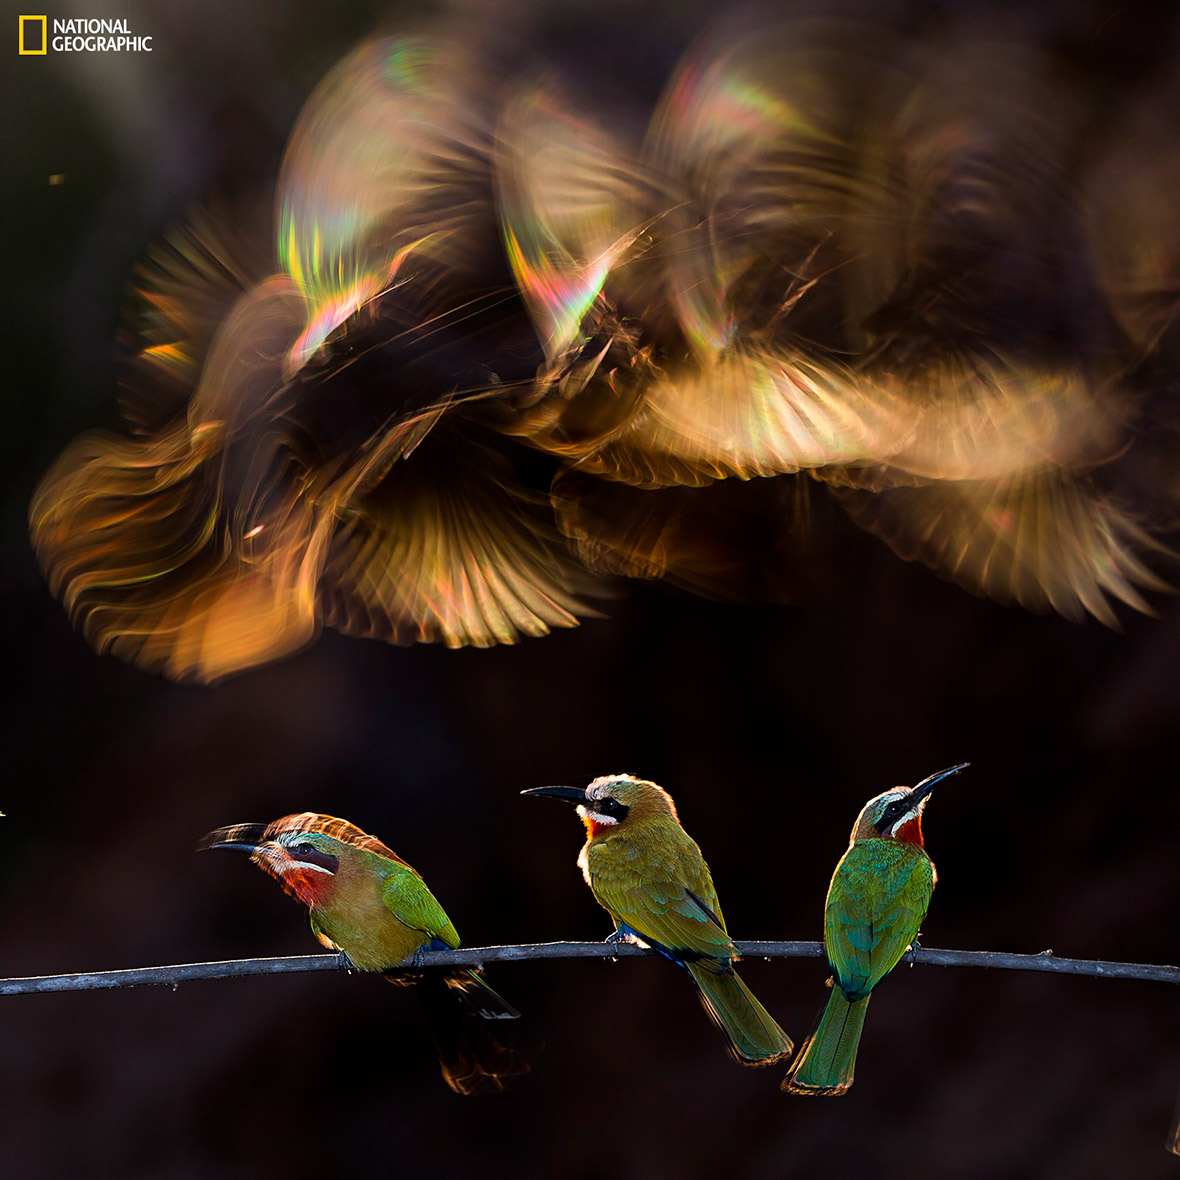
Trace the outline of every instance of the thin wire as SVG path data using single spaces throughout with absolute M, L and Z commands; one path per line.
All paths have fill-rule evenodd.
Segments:
M 196 963 L 98 972 L 0 979 L 0 995 L 95 990 L 153 985 L 171 986 L 195 980 L 349 969 L 350 964 L 340 955 L 318 955 Z M 1180 985 L 1180 967 L 1060 958 L 1048 950 L 1035 955 L 985 951 L 942 950 L 919 947 L 909 950 L 901 961 L 914 964 L 1044 972 L 1110 979 L 1136 979 Z M 598 942 L 559 942 L 423 952 L 418 963 L 403 966 L 477 966 L 494 962 L 557 959 L 623 958 L 654 954 L 650 949 L 633 945 Z M 745 958 L 823 958 L 823 948 L 820 942 L 739 942 L 735 944 Z

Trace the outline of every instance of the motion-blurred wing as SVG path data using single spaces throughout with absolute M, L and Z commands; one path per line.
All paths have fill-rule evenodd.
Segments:
M 490 141 L 485 104 L 474 99 L 485 70 L 458 41 L 441 37 L 397 36 L 376 39 L 361 46 L 332 70 L 311 95 L 292 134 L 279 178 L 277 204 L 279 259 L 307 300 L 307 326 L 288 357 L 288 372 L 297 372 L 337 328 L 390 285 L 413 250 L 453 265 L 461 262 L 473 224 L 494 220 L 490 204 Z
M 661 579 L 697 594 L 729 601 L 796 602 L 807 564 L 809 481 L 781 480 L 751 482 L 725 481 L 704 489 L 685 487 L 640 489 L 566 469 L 558 474 L 550 491 L 560 527 L 576 546 L 581 562 L 594 572 L 643 579 Z
M 1073 369 L 1023 365 L 1002 358 L 950 352 L 912 372 L 874 368 L 863 376 L 864 385 L 889 389 L 895 398 L 898 420 L 909 417 L 909 431 L 898 431 L 899 443 L 884 466 L 832 464 L 813 471 L 818 478 L 834 485 L 876 490 L 935 480 L 998 480 L 1102 462 L 1113 457 L 1125 438 L 1119 422 L 1126 403 L 1117 391 L 1104 390 L 1102 399 L 1084 375 Z
M 994 358 L 948 356 L 908 381 L 907 396 L 915 408 L 913 437 L 890 460 L 892 465 L 920 478 L 951 480 L 984 480 L 1016 476 L 1112 456 L 1120 442 L 1114 415 L 1098 401 L 1088 381 L 1078 371 L 1016 365 Z
M 441 641 L 452 647 L 512 643 L 522 635 L 544 635 L 553 627 L 571 627 L 591 612 L 578 595 L 585 582 L 553 529 L 546 504 L 514 483 L 506 465 L 497 456 L 451 432 L 426 444 L 392 468 L 387 476 L 371 491 L 346 505 L 323 580 L 328 623 L 340 630 L 399 643 Z
M 1003 603 L 1018 603 L 1032 610 L 1052 609 L 1076 621 L 1088 613 L 1110 626 L 1118 624 L 1110 600 L 1117 600 L 1150 614 L 1150 608 L 1137 588 L 1161 591 L 1168 587 L 1146 564 L 1145 555 L 1166 552 L 1117 503 L 1099 491 L 1088 478 L 1052 473 L 1026 479 L 949 482 L 870 493 L 845 491 L 839 499 L 858 523 L 884 539 L 904 559 L 921 561 L 946 578 Z
M 701 360 L 713 359 L 754 330 L 766 330 L 810 281 L 854 260 L 843 243 L 853 217 L 864 214 L 855 127 L 867 104 L 858 92 L 884 61 L 879 38 L 872 53 L 861 53 L 849 22 L 800 21 L 730 39 L 707 41 L 685 60 L 667 89 L 648 135 L 648 155 L 681 199 L 672 213 L 663 249 L 669 293 L 686 339 Z M 840 318 L 839 298 L 824 305 L 826 318 Z
M 634 250 L 642 232 L 643 208 L 649 203 L 637 164 L 629 159 L 613 137 L 581 116 L 576 118 L 559 97 L 555 87 L 536 85 L 523 90 L 508 106 L 497 129 L 496 180 L 506 251 L 517 282 L 551 364 L 585 339 L 582 326 L 597 306 L 602 310 L 602 289 L 613 268 Z
M 1156 349 L 1163 338 L 1170 337 L 1169 360 L 1175 360 L 1180 321 L 1180 226 L 1175 211 L 1175 195 L 1180 188 L 1180 156 L 1175 148 L 1180 129 L 1175 82 L 1145 100 L 1141 98 L 1120 117 L 1120 126 L 1106 139 L 1101 156 L 1092 163 L 1084 180 L 1083 203 L 1087 235 L 1097 271 L 1098 282 L 1121 328 L 1141 351 Z
M 30 507 L 31 538 L 52 590 L 94 647 L 174 678 L 208 681 L 293 652 L 314 638 L 318 624 L 314 591 L 327 540 L 307 491 L 307 468 L 283 426 L 282 359 L 301 324 L 301 301 L 285 279 L 273 279 L 240 300 L 216 337 L 188 414 L 152 437 L 128 440 L 96 432 L 75 440 L 42 479 Z
M 151 245 L 135 268 L 120 337 L 129 356 L 120 377 L 119 401 L 125 422 L 139 434 L 153 434 L 184 412 L 211 344 L 221 324 L 235 303 L 273 270 L 269 205 L 264 216 L 255 209 L 232 210 L 222 207 L 196 209 L 188 221 Z
M 646 488 L 673 485 L 700 486 L 719 478 L 769 476 L 832 464 L 883 462 L 911 431 L 898 399 L 881 388 L 860 387 L 843 367 L 787 354 L 731 352 L 715 363 L 691 368 L 675 376 L 654 374 L 642 410 L 634 416 L 625 429 L 582 463 L 584 471 Z
M 211 434 L 194 439 L 185 424 L 158 438 L 139 442 L 91 433 L 70 445 L 44 478 L 31 505 L 31 538 L 51 588 L 93 647 L 175 679 L 207 682 L 299 650 L 317 631 L 313 594 L 316 557 L 309 509 L 293 495 L 270 503 L 259 533 L 241 537 L 226 512 L 218 439 Z

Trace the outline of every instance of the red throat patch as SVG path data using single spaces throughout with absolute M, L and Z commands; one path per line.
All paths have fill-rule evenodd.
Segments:
M 292 868 L 280 873 L 263 859 L 258 864 L 270 875 L 275 878 L 287 893 L 309 908 L 319 905 L 324 901 L 335 881 L 335 876 L 310 870 Z
M 900 826 L 894 834 L 894 839 L 919 847 L 924 847 L 923 836 L 921 826 L 921 814 L 920 812 Z
M 587 833 L 588 839 L 594 839 L 599 833 L 607 831 L 617 825 L 609 824 L 603 824 L 597 822 L 588 814 L 581 817 Z
M 335 877 L 312 871 L 293 870 L 284 875 L 284 883 L 299 901 L 310 908 L 323 901 Z M 921 838 L 919 833 L 919 843 Z

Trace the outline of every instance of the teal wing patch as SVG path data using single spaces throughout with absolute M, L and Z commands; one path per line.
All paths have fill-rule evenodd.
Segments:
M 839 986 L 851 1001 L 866 996 L 895 965 L 918 934 L 933 892 L 934 876 L 931 861 L 920 849 L 890 839 L 860 841 L 848 850 L 834 873 L 825 911 L 825 948 Z

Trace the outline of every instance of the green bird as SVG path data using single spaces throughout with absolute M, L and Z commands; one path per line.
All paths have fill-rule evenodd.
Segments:
M 935 866 L 924 849 L 921 818 L 935 784 L 969 766 L 963 763 L 931 775 L 912 788 L 896 787 L 867 801 L 853 827 L 850 845 L 833 872 L 826 902 L 824 944 L 830 968 L 830 995 L 814 1032 L 803 1046 L 781 1087 L 796 1094 L 841 1095 L 852 1086 L 856 1056 L 870 995 L 882 978 L 890 972 L 915 940 L 929 905 L 936 879 Z
M 393 984 L 412 984 L 425 1010 L 444 1080 L 452 1090 L 465 1095 L 501 1092 L 509 1079 L 529 1071 L 531 1060 L 491 1034 L 486 1022 L 517 1018 L 520 1014 L 486 983 L 480 971 L 460 968 L 426 968 L 421 966 L 422 951 L 457 947 L 461 944 L 455 926 L 415 869 L 375 837 L 343 819 L 310 812 L 286 816 L 268 825 L 240 824 L 217 829 L 202 838 L 197 848 L 241 850 L 309 910 L 312 932 L 325 947 L 341 952 L 355 969 L 381 973 Z M 401 967 L 410 959 L 411 970 Z
M 586 789 L 547 787 L 523 791 L 523 795 L 556 798 L 575 804 L 589 836 L 577 862 L 596 900 L 611 914 L 617 930 L 611 937 L 649 946 L 686 969 L 696 983 L 703 1006 L 726 1036 L 731 1053 L 742 1064 L 767 1065 L 791 1053 L 792 1042 L 737 975 L 732 966 L 740 957 L 726 927 L 709 869 L 697 845 L 681 827 L 672 797 L 658 785 L 627 775 L 597 777 Z

